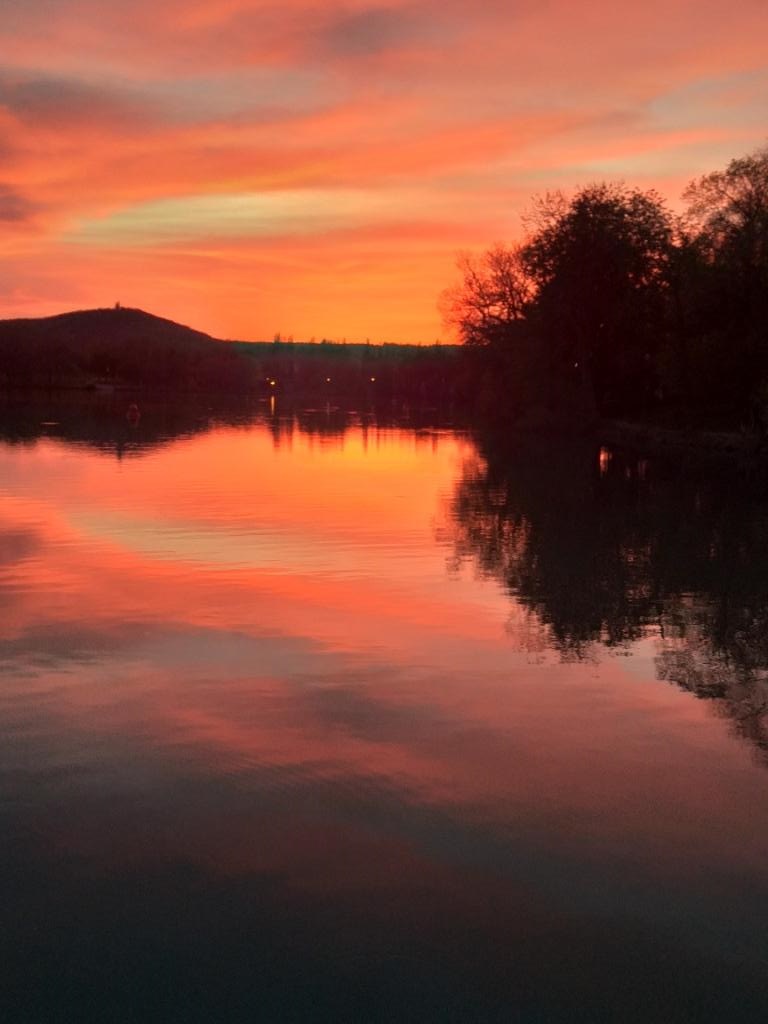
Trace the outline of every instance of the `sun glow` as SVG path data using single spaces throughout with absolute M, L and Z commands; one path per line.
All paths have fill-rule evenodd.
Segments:
M 113 297 L 224 337 L 269 338 L 278 330 L 295 338 L 433 342 L 443 331 L 435 299 L 452 277 L 456 251 L 519 235 L 521 214 L 533 193 L 616 175 L 659 187 L 674 201 L 686 180 L 762 143 L 768 78 L 764 49 L 768 12 L 762 0 L 744 0 L 737 20 L 684 0 L 620 9 L 601 0 L 588 8 L 557 0 L 545 7 L 391 2 L 346 4 L 291 0 L 277 7 L 250 0 L 131 5 L 130 12 L 84 0 L 30 1 L 0 9 L 0 43 L 6 56 L 0 76 L 2 315 L 38 315 L 110 304 Z

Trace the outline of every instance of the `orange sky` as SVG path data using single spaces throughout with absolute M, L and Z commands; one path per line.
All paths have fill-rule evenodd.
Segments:
M 765 142 L 768 101 L 768 6 L 764 0 L 741 0 L 729 17 L 721 0 L 648 0 L 644 4 L 566 0 L 377 0 L 283 0 L 278 4 L 245 0 L 140 0 L 118 5 L 96 0 L 24 0 L 0 5 L 0 316 L 36 315 L 115 303 L 141 307 L 225 337 L 262 339 L 274 335 L 430 342 L 444 333 L 437 308 L 438 293 L 454 277 L 455 252 L 519 234 L 519 215 L 532 193 L 608 177 L 659 188 L 675 202 L 685 181 Z

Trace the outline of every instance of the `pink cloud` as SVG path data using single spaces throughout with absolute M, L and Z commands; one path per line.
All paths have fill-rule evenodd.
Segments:
M 603 0 L 585 4 L 488 1 L 479 8 L 463 0 L 351 0 L 344 2 L 221 0 L 105 5 L 95 0 L 30 0 L 0 10 L 0 45 L 7 57 L 0 73 L 0 257 L 6 282 L 1 313 L 49 311 L 63 293 L 84 301 L 129 284 L 135 301 L 170 315 L 197 293 L 204 273 L 206 298 L 194 300 L 203 325 L 217 334 L 259 335 L 275 320 L 295 332 L 353 334 L 372 309 L 390 336 L 433 338 L 441 330 L 434 294 L 416 295 L 415 287 L 439 291 L 456 249 L 516 233 L 527 196 L 545 189 L 613 176 L 663 188 L 674 202 L 684 181 L 762 142 L 768 75 L 764 50 L 768 13 L 763 0 L 746 0 L 730 20 L 714 0 L 653 0 L 631 9 Z M 144 280 L 134 252 L 120 252 L 104 228 L 88 251 L 67 241 L 112 218 L 139 223 L 165 201 L 309 190 L 325 195 L 331 208 L 338 189 L 375 191 L 391 212 L 385 222 L 362 202 L 356 223 L 285 234 L 264 229 L 244 239 L 217 237 L 216 225 L 201 224 L 199 238 L 186 237 L 170 267 L 167 232 L 148 228 L 141 258 L 154 277 Z M 301 288 L 301 308 L 324 323 L 287 323 L 288 297 Z M 257 315 L 247 285 L 248 263 L 260 283 Z M 297 271 L 310 259 L 323 262 L 316 275 Z M 329 275 L 343 270 L 344 290 Z

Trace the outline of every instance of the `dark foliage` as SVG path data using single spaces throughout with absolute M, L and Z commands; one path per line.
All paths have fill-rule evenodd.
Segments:
M 550 419 L 571 424 L 605 416 L 646 416 L 690 424 L 753 428 L 764 433 L 768 424 L 768 153 L 767 149 L 731 162 L 726 169 L 693 182 L 686 191 L 687 211 L 683 218 L 674 219 L 658 195 L 617 184 L 594 184 L 578 190 L 570 200 L 558 192 L 537 200 L 527 220 L 530 235 L 519 248 L 495 247 L 479 260 L 461 259 L 462 282 L 446 299 L 446 319 L 457 329 L 466 346 L 484 353 L 473 361 L 478 383 L 493 383 L 490 407 L 525 416 L 538 409 Z
M 245 357 L 257 381 L 257 389 L 266 395 L 273 392 L 293 400 L 346 402 L 353 401 L 368 406 L 394 400 L 431 404 L 446 409 L 461 398 L 459 370 L 461 350 L 458 346 L 378 345 L 358 344 L 274 342 L 270 343 L 235 343 L 236 350 Z

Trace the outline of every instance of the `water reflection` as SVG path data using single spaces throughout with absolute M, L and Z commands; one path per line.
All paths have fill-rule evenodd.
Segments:
M 6 394 L 0 396 L 0 442 L 12 445 L 30 445 L 51 438 L 122 458 L 140 456 L 180 439 L 188 439 L 222 427 L 245 428 L 259 424 L 268 428 L 275 446 L 290 445 L 295 432 L 330 442 L 341 440 L 348 431 L 360 427 L 365 436 L 378 430 L 398 428 L 432 431 L 455 426 L 456 419 L 434 409 L 391 402 L 357 408 L 327 402 L 315 407 L 295 406 L 272 395 L 268 400 L 237 398 L 230 400 L 192 396 L 177 398 L 159 395 L 140 396 L 132 392 L 110 394 L 84 391 L 80 392 Z
M 764 985 L 768 798 L 764 770 L 705 702 L 671 684 L 717 665 L 740 709 L 745 703 L 730 673 L 747 620 L 718 621 L 715 582 L 730 565 L 740 602 L 758 585 L 761 508 L 639 467 L 592 451 L 503 456 L 413 412 L 397 427 L 393 411 L 274 410 L 267 405 L 211 415 L 142 407 L 132 459 L 115 460 L 116 409 L 99 405 L 80 418 L 65 406 L 40 411 L 52 428 L 5 421 L 0 467 L 0 892 L 2 906 L 0 1008 L 8 1021 L 570 1021 L 763 1021 L 766 1008 Z M 742 683 L 753 694 L 762 661 L 754 652 Z
M 590 444 L 500 446 L 487 438 L 465 466 L 452 501 L 456 563 L 470 559 L 482 573 L 494 577 L 547 628 L 549 642 L 567 659 L 595 656 L 601 648 L 626 647 L 648 635 L 656 640 L 658 675 L 702 698 L 713 699 L 738 728 L 768 756 L 768 518 L 764 496 L 749 488 L 732 470 L 657 464 L 639 455 Z

